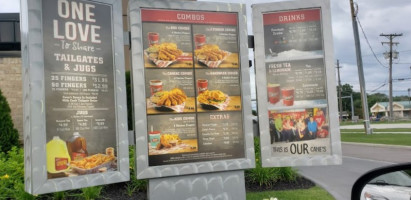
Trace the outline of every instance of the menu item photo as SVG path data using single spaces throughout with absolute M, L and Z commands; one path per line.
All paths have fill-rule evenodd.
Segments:
M 88 174 L 102 172 L 107 171 L 107 169 L 116 168 L 116 157 L 112 155 L 99 154 L 95 154 L 95 155 L 90 156 L 78 161 L 72 161 L 70 162 L 70 166 L 76 173 L 81 174 Z
M 179 57 L 183 55 L 183 54 L 182 50 L 178 49 L 177 44 L 173 43 L 165 43 L 161 44 L 156 44 L 148 48 L 144 51 L 145 56 L 151 61 L 158 67 L 162 68 L 167 67 L 175 62 L 179 59 Z
M 184 24 L 147 22 L 142 24 L 143 30 L 143 40 L 144 68 L 193 68 L 192 40 L 189 36 L 191 32 L 191 27 Z
M 218 45 L 214 44 L 204 44 L 204 45 L 195 50 L 195 57 L 197 61 L 205 65 L 210 68 L 217 68 L 231 53 L 227 51 L 221 50 Z
M 207 90 L 198 95 L 198 101 L 203 109 L 210 110 L 225 110 L 225 109 L 228 105 L 230 101 L 230 97 L 226 94 L 219 90 Z
M 172 114 L 170 115 L 157 115 L 149 117 L 155 121 L 149 127 L 150 131 L 148 133 L 148 150 L 150 156 L 155 155 L 161 155 L 176 154 L 192 152 L 198 152 L 197 136 L 195 126 L 195 115 L 189 114 Z
M 178 88 L 175 88 L 170 91 L 160 91 L 151 96 L 150 99 L 151 103 L 154 104 L 155 109 L 162 111 L 170 111 L 183 112 L 185 106 L 185 102 L 187 99 L 187 97 L 183 90 L 182 90 Z

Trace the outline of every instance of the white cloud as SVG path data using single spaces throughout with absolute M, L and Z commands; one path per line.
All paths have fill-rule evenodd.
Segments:
M 20 11 L 20 1 L 18 0 L 0 0 L 0 13 L 19 13 Z

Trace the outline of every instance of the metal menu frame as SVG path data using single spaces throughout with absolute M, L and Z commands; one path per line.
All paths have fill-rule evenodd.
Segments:
M 134 112 L 134 130 L 136 130 L 136 164 L 137 168 L 136 173 L 138 179 L 154 178 L 172 176 L 214 172 L 252 168 L 255 166 L 255 161 L 252 124 L 250 82 L 249 76 L 248 55 L 248 50 L 246 16 L 246 7 L 241 4 L 198 2 L 186 2 L 171 1 L 129 0 L 129 30 L 131 31 L 132 57 L 132 69 Z M 245 158 L 204 162 L 204 161 L 181 164 L 173 164 L 161 166 L 149 166 L 148 155 L 147 121 L 146 114 L 144 61 L 143 54 L 143 44 L 141 10 L 142 8 L 169 9 L 175 10 L 190 11 L 227 12 L 237 13 L 238 17 L 239 35 L 239 44 L 241 69 L 242 95 L 242 113 L 243 125 Z
M 301 0 L 299 1 L 289 1 L 273 3 L 257 4 L 253 5 L 253 28 L 255 43 L 256 80 L 258 105 L 259 113 L 260 142 L 262 165 L 265 167 L 300 166 L 325 165 L 337 165 L 342 163 L 342 156 L 340 134 L 338 116 L 336 86 L 336 82 L 334 64 L 334 58 L 333 41 L 331 19 L 330 0 Z M 263 23 L 263 14 L 268 13 L 282 11 L 290 11 L 311 9 L 318 8 L 321 10 L 321 21 L 323 40 L 324 61 L 326 78 L 326 97 L 328 101 L 327 105 L 329 116 L 330 138 L 331 154 L 325 155 L 305 155 L 286 157 L 272 157 L 271 152 L 270 135 L 269 128 L 267 94 L 267 86 L 265 60 L 264 28 Z
M 46 128 L 44 70 L 44 49 L 43 45 L 42 10 L 42 0 L 21 0 L 21 29 L 23 72 L 22 71 L 23 81 L 24 126 L 24 154 L 25 176 L 25 189 L 28 193 L 35 194 L 40 194 L 80 188 L 126 181 L 130 180 L 129 167 L 128 131 L 127 122 L 127 110 L 125 80 L 124 54 L 123 41 L 122 4 L 121 0 L 90 0 L 90 2 L 110 5 L 112 10 L 113 50 L 114 68 L 113 66 L 116 114 L 117 144 L 117 148 L 118 170 L 114 172 L 109 172 L 72 177 L 68 177 L 51 179 L 47 179 L 46 154 Z

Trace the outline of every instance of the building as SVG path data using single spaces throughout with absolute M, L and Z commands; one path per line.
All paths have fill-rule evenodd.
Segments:
M 411 118 L 411 101 L 401 101 L 397 102 L 393 102 L 393 116 L 396 118 Z M 389 106 L 389 102 L 377 102 L 370 108 L 370 112 L 371 112 L 373 116 L 378 117 L 389 116 L 390 107 Z
M 21 75 L 22 65 L 20 47 L 20 22 L 18 13 L 1 13 L 0 16 L 0 89 L 5 97 L 6 97 L 11 109 L 11 113 L 13 121 L 15 127 L 18 131 L 21 139 L 23 132 L 23 108 L 22 85 L 22 79 Z

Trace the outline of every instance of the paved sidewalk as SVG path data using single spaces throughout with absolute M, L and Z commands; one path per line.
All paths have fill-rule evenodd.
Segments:
M 411 123 L 392 124 L 372 124 L 371 122 L 371 128 L 376 129 L 384 129 L 401 128 L 409 128 L 411 133 Z M 362 125 L 350 125 L 340 126 L 340 129 L 363 129 L 364 127 L 364 125 L 360 124 Z

